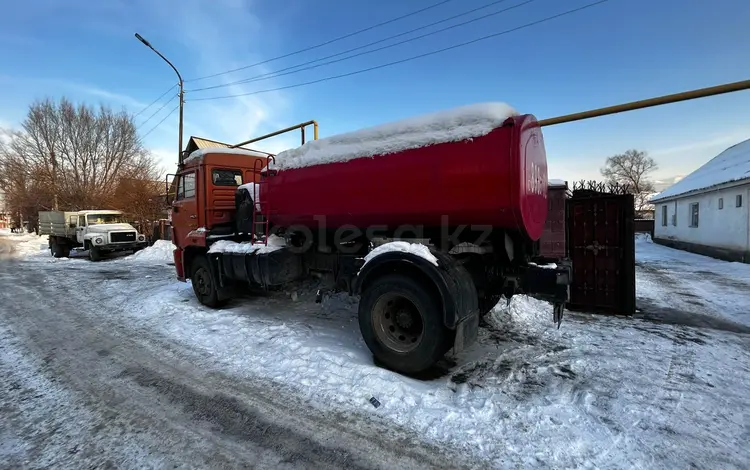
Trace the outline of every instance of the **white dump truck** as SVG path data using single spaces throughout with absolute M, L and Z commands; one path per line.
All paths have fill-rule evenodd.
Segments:
M 105 254 L 122 251 L 137 251 L 148 246 L 147 238 L 138 232 L 133 226 L 125 222 L 123 212 L 111 210 L 86 210 L 73 212 L 53 211 L 45 211 L 39 212 L 39 234 L 49 236 L 49 245 L 52 255 L 57 258 L 69 256 L 71 249 L 81 247 L 89 252 L 89 256 L 92 261 L 99 261 Z

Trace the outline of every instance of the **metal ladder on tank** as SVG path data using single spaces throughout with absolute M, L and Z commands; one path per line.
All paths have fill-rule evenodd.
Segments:
M 269 221 L 268 216 L 270 212 L 270 208 L 268 203 L 261 199 L 261 186 L 268 183 L 261 175 L 264 168 L 263 160 L 256 159 L 253 168 L 253 176 L 258 175 L 258 181 L 255 182 L 254 190 L 252 195 L 253 203 L 252 236 L 256 237 L 260 230 L 262 230 L 262 240 L 259 241 L 267 246 L 269 235 Z M 269 156 L 265 166 L 267 172 L 271 163 L 276 161 L 273 156 Z

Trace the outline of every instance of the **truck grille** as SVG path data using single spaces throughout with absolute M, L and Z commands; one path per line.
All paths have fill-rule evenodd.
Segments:
M 117 232 L 115 233 L 110 233 L 110 243 L 129 242 L 136 242 L 136 232 Z

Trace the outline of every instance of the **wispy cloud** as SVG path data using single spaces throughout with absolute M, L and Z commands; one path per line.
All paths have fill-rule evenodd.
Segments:
M 253 1 L 241 0 L 166 0 L 158 2 L 147 0 L 113 0 L 106 2 L 72 2 L 64 4 L 65 14 L 76 19 L 88 33 L 105 38 L 113 44 L 129 40 L 138 48 L 132 36 L 136 30 L 150 40 L 175 63 L 187 79 L 245 65 L 265 59 L 260 48 L 275 49 L 268 44 L 271 25 L 259 18 Z M 211 96 L 211 92 L 199 93 L 186 93 L 184 138 L 194 135 L 227 142 L 238 142 L 294 124 L 289 117 L 293 108 L 288 94 L 277 92 L 218 101 L 195 101 L 197 97 Z M 117 82 L 108 83 L 73 77 L 62 76 L 57 79 L 33 79 L 48 90 L 68 90 L 82 97 L 89 96 L 98 98 L 112 105 L 122 104 L 132 112 L 138 112 L 157 96 L 133 96 L 122 91 Z M 178 114 L 174 112 L 146 138 L 145 142 L 168 170 L 172 169 L 176 161 L 177 133 Z M 256 148 L 276 153 L 299 144 L 299 133 L 257 144 Z M 271 72 L 269 68 L 257 67 L 242 73 L 221 76 L 197 83 L 204 85 L 226 84 L 245 76 Z M 153 75 L 172 80 L 165 64 L 157 64 L 158 58 L 148 56 L 151 52 L 143 48 L 144 61 L 153 60 Z M 251 83 L 230 86 L 216 91 L 220 94 L 240 94 L 258 89 Z M 177 100 L 155 115 L 143 128 L 142 133 L 147 132 L 171 111 Z M 160 103 L 137 118 L 140 123 L 158 109 Z M 49 8 L 63 8 L 62 4 L 49 0 L 43 0 Z M 263 88 L 274 86 L 273 80 L 263 82 Z M 186 89 L 194 84 L 186 83 Z
M 108 101 L 120 103 L 125 105 L 133 111 L 137 111 L 147 106 L 147 104 L 127 95 L 110 91 L 93 86 L 84 84 L 66 83 L 67 87 L 75 89 L 83 93 L 105 99 Z
M 707 150 L 715 151 L 718 148 L 726 148 L 750 137 L 750 129 L 746 128 L 739 128 L 726 133 L 711 136 L 705 139 L 696 140 L 676 146 L 659 149 L 651 152 L 652 156 L 657 157 L 665 157 L 678 155 L 681 156 L 688 156 L 697 152 L 702 154 Z
M 666 178 L 678 175 L 687 175 L 729 147 L 740 142 L 750 138 L 750 130 L 746 128 L 738 128 L 727 132 L 708 136 L 704 139 L 690 141 L 684 144 L 655 150 L 649 153 L 659 164 L 659 169 L 655 172 L 654 177 L 661 178 Z
M 264 36 L 262 22 L 251 9 L 251 3 L 235 0 L 219 0 L 212 2 L 204 2 L 200 0 L 186 0 L 179 3 L 179 8 L 167 8 L 162 4 L 143 3 L 141 7 L 150 10 L 151 27 L 167 31 L 190 52 L 191 67 L 198 75 L 205 75 L 263 60 L 258 50 L 254 51 L 247 45 L 260 44 L 257 39 Z M 198 92 L 186 94 L 185 113 L 185 140 L 191 135 L 195 135 L 225 142 L 240 142 L 291 125 L 287 117 L 291 104 L 287 94 L 277 93 L 242 97 L 230 100 L 210 101 L 197 101 L 192 99 L 212 95 Z M 275 153 L 298 144 L 299 135 L 289 135 L 258 144 L 256 148 Z M 153 135 L 152 142 L 159 147 L 165 147 L 164 139 L 176 139 L 176 120 L 170 117 Z M 194 86 L 225 84 L 238 79 L 238 75 L 224 75 L 213 79 L 197 82 Z M 219 91 L 228 94 L 238 94 L 252 91 L 252 84 L 227 86 Z M 246 73 L 259 74 L 271 71 L 260 66 Z M 175 162 L 174 154 L 167 162 Z M 193 86 L 189 81 L 186 88 Z
M 146 106 L 146 104 L 128 95 L 101 88 L 97 86 L 85 83 L 80 83 L 69 79 L 51 78 L 0 75 L 1 80 L 13 83 L 22 83 L 26 85 L 31 84 L 62 90 L 74 91 L 80 94 L 95 96 L 103 99 L 111 104 L 118 103 L 126 106 L 132 110 L 138 110 Z

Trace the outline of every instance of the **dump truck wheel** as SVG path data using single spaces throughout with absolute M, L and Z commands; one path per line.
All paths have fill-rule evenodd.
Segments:
M 60 258 L 68 256 L 65 253 L 66 245 L 60 243 L 54 242 L 53 243 L 50 248 L 52 256 L 55 258 Z
M 192 261 L 191 283 L 195 294 L 200 303 L 211 308 L 217 308 L 225 303 L 219 300 L 217 287 L 211 275 L 208 261 L 205 256 L 198 256 Z
M 406 374 L 413 374 L 426 370 L 444 355 L 447 335 L 448 331 L 443 323 L 441 308 L 430 289 L 413 278 L 395 274 L 384 276 L 375 280 L 362 293 L 359 308 L 359 322 L 361 333 L 365 342 L 377 360 L 389 369 Z
M 98 261 L 102 259 L 102 256 L 98 248 L 91 246 L 89 249 L 89 259 L 92 261 Z

